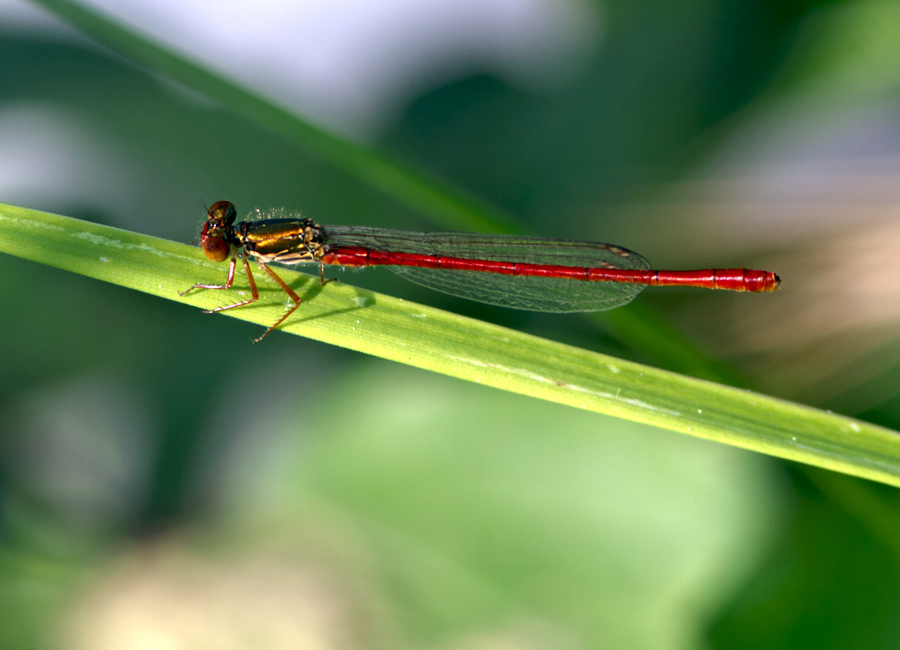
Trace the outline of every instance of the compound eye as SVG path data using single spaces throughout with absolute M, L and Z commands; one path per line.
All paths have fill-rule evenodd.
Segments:
M 230 225 L 236 220 L 236 208 L 230 201 L 216 201 L 208 210 L 208 220 L 222 220 L 224 224 Z
M 214 262 L 221 262 L 228 258 L 230 254 L 230 246 L 224 238 L 212 236 L 202 238 L 201 249 L 208 259 Z

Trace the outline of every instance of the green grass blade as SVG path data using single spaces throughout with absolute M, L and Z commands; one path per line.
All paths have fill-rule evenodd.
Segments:
M 866 478 L 900 486 L 900 433 L 807 407 L 609 357 L 339 283 L 320 286 L 317 277 L 281 270 L 282 277 L 304 298 L 304 304 L 283 327 L 285 331 L 395 361 L 522 394 L 648 424 Z M 246 279 L 240 278 L 232 291 L 199 291 L 182 298 L 177 293 L 197 282 L 223 282 L 227 267 L 206 261 L 197 248 L 126 231 L 0 203 L 0 251 L 176 301 L 210 309 L 237 299 L 236 291 L 247 293 Z M 286 296 L 260 273 L 262 299 L 255 305 L 224 313 L 266 327 L 284 313 Z
M 38 5 L 53 13 L 88 36 L 135 62 L 167 77 L 227 107 L 235 113 L 299 145 L 309 152 L 356 176 L 368 184 L 420 211 L 450 229 L 498 232 L 517 231 L 517 227 L 510 219 L 458 189 L 417 172 L 386 156 L 327 132 L 202 66 L 194 63 L 157 44 L 86 6 L 67 0 L 32 0 Z

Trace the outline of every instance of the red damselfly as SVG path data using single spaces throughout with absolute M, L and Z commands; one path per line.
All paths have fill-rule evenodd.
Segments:
M 256 341 L 260 341 L 288 318 L 300 306 L 301 298 L 267 264 L 319 264 L 321 284 L 325 285 L 324 265 L 349 267 L 383 266 L 421 285 L 464 298 L 517 309 L 552 312 L 580 312 L 608 310 L 628 303 L 647 286 L 685 286 L 748 292 L 769 292 L 777 289 L 781 280 L 772 272 L 743 269 L 713 269 L 690 271 L 654 271 L 642 256 L 623 248 L 606 244 L 518 236 L 458 233 L 424 233 L 354 226 L 323 226 L 304 218 L 269 218 L 235 223 L 237 213 L 234 204 L 220 200 L 211 206 L 201 234 L 201 247 L 207 258 L 218 263 L 230 258 L 228 276 L 224 285 L 196 284 L 179 295 L 198 289 L 231 289 L 238 257 L 242 260 L 252 298 L 208 311 L 217 312 L 257 302 L 259 293 L 247 259 L 252 258 L 286 293 L 294 305 Z

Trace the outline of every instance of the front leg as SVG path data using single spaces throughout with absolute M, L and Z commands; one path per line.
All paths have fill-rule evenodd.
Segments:
M 230 309 L 250 304 L 257 301 L 259 297 L 258 289 L 246 258 L 242 256 L 242 261 L 245 272 L 247 276 L 252 296 L 250 299 L 228 305 L 203 311 L 206 313 L 213 313 Z M 232 257 L 225 285 L 200 284 L 196 284 L 178 295 L 183 296 L 191 291 L 198 288 L 219 290 L 232 288 L 234 280 L 236 265 L 236 257 Z
M 246 257 L 242 257 L 242 261 L 251 291 L 252 296 L 250 299 L 229 305 L 208 310 L 204 310 L 205 313 L 213 313 L 230 309 L 250 304 L 259 300 L 259 293 L 253 276 Z M 217 286 L 209 288 L 230 288 L 233 281 L 233 269 L 229 275 L 226 285 L 219 287 Z
M 193 290 L 201 288 L 204 289 L 230 289 L 233 284 L 236 265 L 236 257 L 232 256 L 226 282 L 224 285 L 196 284 L 184 291 L 179 293 L 179 296 L 184 296 Z

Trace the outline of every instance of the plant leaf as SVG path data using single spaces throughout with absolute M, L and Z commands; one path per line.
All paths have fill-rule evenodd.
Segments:
M 36 4 L 53 13 L 85 34 L 135 62 L 169 78 L 227 107 L 232 111 L 302 147 L 361 179 L 365 183 L 401 200 L 451 229 L 487 232 L 515 232 L 521 229 L 510 219 L 465 192 L 409 168 L 382 154 L 327 132 L 245 88 L 159 45 L 88 7 L 68 0 L 32 0 Z
M 279 269 L 279 274 L 305 301 L 280 330 L 376 356 L 509 391 L 648 424 L 800 462 L 900 486 L 900 433 L 823 411 L 610 357 L 339 283 L 321 286 L 317 277 Z M 182 298 L 177 293 L 197 282 L 222 283 L 226 268 L 206 261 L 196 248 L 118 229 L 0 203 L 0 251 L 176 301 L 210 309 L 238 299 L 241 289 L 248 296 L 246 279 L 238 278 L 232 291 L 196 291 Z M 223 313 L 267 327 L 285 312 L 285 294 L 272 283 L 264 280 L 260 285 L 260 302 Z

